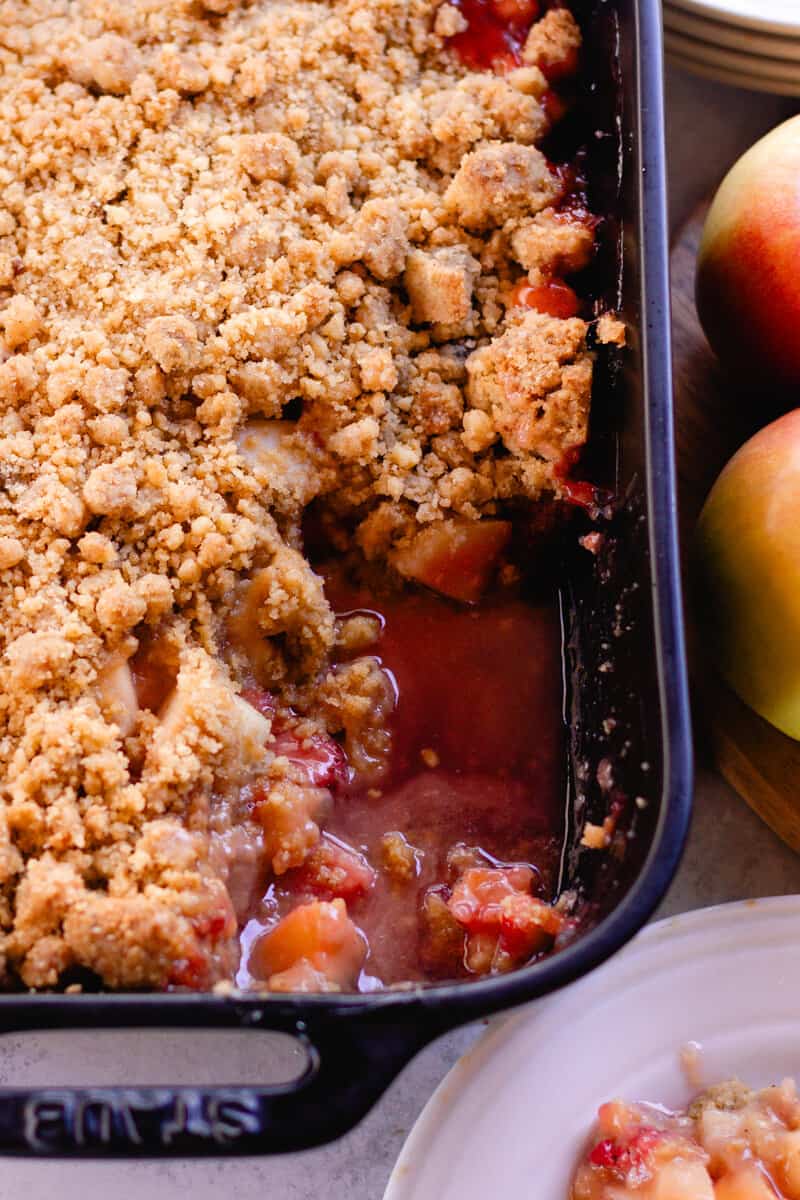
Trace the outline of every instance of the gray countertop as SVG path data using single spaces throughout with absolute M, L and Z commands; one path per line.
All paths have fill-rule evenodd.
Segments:
M 262 1160 L 186 1162 L 159 1164 L 81 1164 L 5 1162 L 0 1175 L 0 1200 L 50 1200 L 55 1193 L 62 1200 L 144 1200 L 157 1196 L 162 1200 L 191 1194 L 194 1200 L 211 1200 L 227 1195 L 236 1200 L 317 1200 L 379 1200 L 405 1137 L 438 1082 L 481 1031 L 474 1025 L 440 1040 L 417 1057 L 358 1129 L 337 1143 L 315 1151 Z M 248 1069 L 250 1079 L 274 1067 L 281 1054 L 266 1037 L 257 1035 L 261 1051 L 220 1042 L 214 1035 L 161 1036 L 116 1033 L 79 1040 L 55 1033 L 45 1038 L 0 1038 L 0 1084 L 72 1082 L 113 1083 L 155 1082 L 166 1078 L 189 1083 L 232 1078 Z M 698 773 L 695 817 L 685 861 L 661 910 L 662 915 L 738 898 L 800 891 L 800 859 L 784 847 L 719 778 L 701 764 Z M 675 230 L 743 148 L 792 109 L 788 102 L 704 82 L 671 70 L 668 77 L 667 111 L 672 225 Z

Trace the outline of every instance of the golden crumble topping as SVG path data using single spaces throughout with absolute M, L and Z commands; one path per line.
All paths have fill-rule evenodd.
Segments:
M 251 668 L 287 703 L 314 686 L 316 727 L 379 738 L 380 682 L 368 661 L 333 676 L 328 665 L 338 632 L 322 586 L 301 552 L 302 509 L 320 496 L 350 523 L 366 557 L 388 557 L 437 522 L 495 516 L 501 503 L 559 492 L 557 461 L 586 437 L 592 366 L 585 323 L 509 308 L 512 286 L 525 274 L 579 268 L 592 248 L 585 227 L 553 215 L 561 185 L 536 144 L 548 130 L 543 64 L 560 33 L 552 13 L 530 35 L 525 65 L 502 76 L 467 70 L 444 45 L 461 21 L 457 8 L 416 0 L 0 0 L 0 594 L 3 610 L 0 668 L 0 924 L 6 975 L 33 987 L 54 986 L 69 967 L 89 967 L 111 986 L 164 986 L 211 948 L 205 985 L 230 975 L 236 952 L 226 864 L 213 847 L 215 801 L 258 773 L 271 781 L 265 842 L 277 870 L 298 861 L 318 837 L 319 817 L 287 757 L 264 750 L 272 719 L 240 698 Z M 144 704 L 136 661 L 157 646 L 165 696 Z M 305 804 L 304 824 L 281 824 L 287 809 Z

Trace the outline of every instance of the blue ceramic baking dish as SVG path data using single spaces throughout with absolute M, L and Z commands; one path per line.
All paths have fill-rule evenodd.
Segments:
M 307 1047 L 307 1067 L 302 1077 L 285 1086 L 200 1089 L 183 1087 L 0 1090 L 0 1153 L 97 1157 L 267 1154 L 312 1147 L 343 1134 L 359 1121 L 418 1049 L 454 1026 L 542 996 L 588 972 L 619 949 L 643 925 L 664 895 L 678 864 L 689 821 L 692 787 L 692 758 L 678 555 L 673 441 L 660 3 L 656 0 L 588 0 L 575 6 L 586 28 L 585 91 L 568 133 L 587 146 L 586 163 L 592 210 L 606 215 L 593 285 L 598 305 L 616 307 L 628 325 L 628 347 L 622 352 L 600 352 L 593 412 L 592 467 L 612 482 L 618 501 L 595 525 L 603 535 L 600 553 L 568 552 L 562 567 L 563 589 L 567 826 L 560 885 L 577 893 L 584 917 L 581 933 L 557 954 L 508 975 L 452 984 L 407 987 L 370 995 L 228 996 L 194 994 L 7 995 L 0 997 L 0 1031 L 64 1028 L 239 1028 L 288 1032 Z M 579 841 L 585 819 L 602 820 L 607 798 L 594 780 L 603 759 L 613 761 L 616 785 L 627 799 L 624 856 L 586 854 Z

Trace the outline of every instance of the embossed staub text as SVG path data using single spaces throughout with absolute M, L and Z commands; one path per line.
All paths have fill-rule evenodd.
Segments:
M 244 1091 L 209 1093 L 191 1089 L 175 1092 L 159 1089 L 131 1089 L 108 1091 L 97 1089 L 78 1094 L 55 1091 L 41 1092 L 28 1098 L 23 1105 L 23 1138 L 30 1150 L 42 1154 L 95 1149 L 134 1153 L 143 1151 L 166 1152 L 178 1146 L 207 1141 L 224 1148 L 244 1135 L 257 1133 L 260 1127 L 260 1108 L 258 1098 Z

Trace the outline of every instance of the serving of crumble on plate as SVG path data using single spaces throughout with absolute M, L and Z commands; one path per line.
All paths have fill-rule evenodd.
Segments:
M 800 1103 L 795 1082 L 787 1078 L 780 1083 L 757 1091 L 734 1079 L 701 1091 L 686 1111 L 673 1112 L 652 1104 L 631 1104 L 613 1100 L 600 1106 L 593 1143 L 576 1173 L 570 1194 L 573 1200 L 621 1200 L 626 1196 L 637 1196 L 644 1200 L 791 1200 L 800 1195 Z

